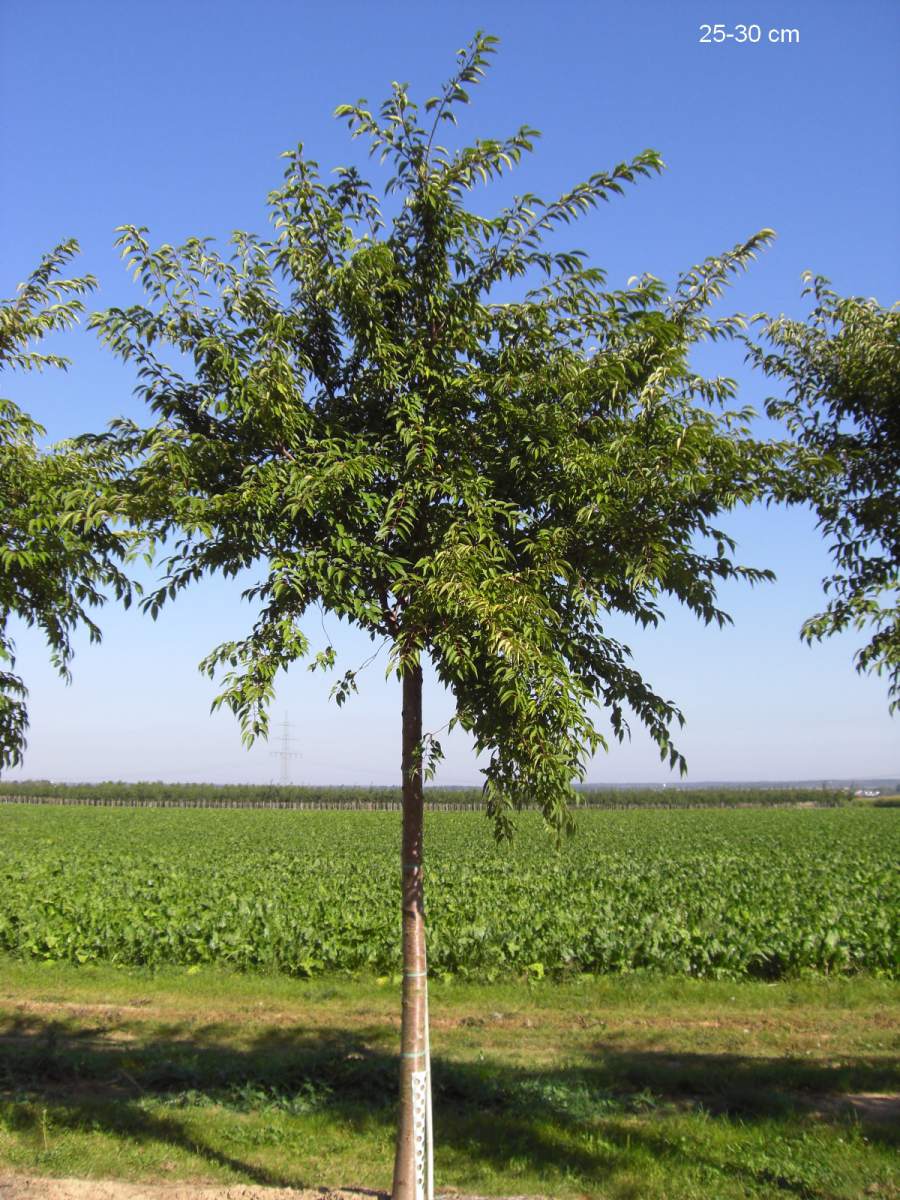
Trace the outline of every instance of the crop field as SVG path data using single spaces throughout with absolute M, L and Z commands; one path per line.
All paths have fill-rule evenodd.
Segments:
M 429 813 L 426 838 L 430 970 L 437 976 L 489 981 L 513 973 L 534 977 L 631 972 L 640 969 L 709 978 L 777 978 L 811 972 L 898 974 L 900 813 L 895 810 L 789 810 L 582 812 L 577 835 L 557 850 L 535 814 L 523 814 L 514 844 L 497 847 L 486 819 L 473 813 Z M 400 970 L 398 820 L 394 813 L 280 812 L 113 809 L 12 805 L 0 810 L 0 951 L 22 958 L 155 966 L 213 964 L 306 977 L 333 971 L 388 976 Z

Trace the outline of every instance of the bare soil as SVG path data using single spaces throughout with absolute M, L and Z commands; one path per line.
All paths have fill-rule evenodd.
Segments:
M 109 1180 L 83 1180 L 71 1178 L 56 1179 L 3 1173 L 0 1177 L 0 1200 L 390 1200 L 387 1193 L 365 1189 L 305 1189 L 279 1188 L 243 1184 L 217 1185 L 181 1183 L 137 1183 Z M 482 1197 L 462 1195 L 452 1190 L 444 1195 L 443 1200 L 486 1200 Z M 506 1200 L 543 1200 L 539 1197 L 506 1197 Z
M 831 1097 L 821 1106 L 821 1110 L 827 1115 L 849 1109 L 865 1120 L 900 1124 L 900 1095 L 889 1093 L 857 1093 Z
M 2 1175 L 0 1179 L 0 1200 L 382 1200 L 385 1194 L 371 1191 L 318 1189 L 304 1190 L 265 1187 L 241 1184 L 211 1186 L 180 1183 L 165 1184 L 128 1182 L 104 1180 L 55 1179 L 38 1177 Z
M 108 1180 L 57 1179 L 12 1175 L 0 1175 L 0 1200 L 388 1200 L 386 1194 L 369 1190 L 334 1190 L 325 1188 L 305 1190 L 238 1184 L 212 1186 L 186 1183 L 136 1183 Z

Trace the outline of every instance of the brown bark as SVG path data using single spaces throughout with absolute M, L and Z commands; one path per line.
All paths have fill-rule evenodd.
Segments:
M 402 931 L 403 965 L 400 1088 L 400 1107 L 392 1195 L 392 1200 L 416 1200 L 416 1148 L 414 1136 L 413 1075 L 426 1069 L 426 969 L 423 894 L 423 785 L 420 749 L 422 730 L 422 670 L 417 666 L 406 671 L 403 677 L 402 750 L 403 794 L 402 839 Z

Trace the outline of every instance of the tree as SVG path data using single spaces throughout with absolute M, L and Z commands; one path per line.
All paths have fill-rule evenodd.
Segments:
M 0 757 L 0 767 L 16 766 L 22 760 L 27 730 L 27 687 L 15 671 L 15 646 L 8 629 L 11 615 L 40 628 L 46 637 L 54 666 L 67 681 L 72 654 L 71 633 L 79 626 L 86 627 L 92 640 L 100 640 L 100 631 L 88 611 L 104 602 L 106 587 L 127 603 L 131 586 L 119 567 L 127 547 L 127 534 L 111 527 L 99 502 L 109 461 L 108 450 L 64 444 L 46 451 L 37 444 L 46 431 L 10 400 L 0 398 Z M 28 348 L 47 334 L 73 325 L 84 308 L 81 297 L 96 285 L 91 275 L 73 279 L 58 279 L 58 271 L 78 252 L 77 242 L 67 241 L 48 253 L 13 299 L 0 301 L 0 365 L 28 370 L 55 367 L 65 369 L 68 360 L 56 354 L 41 354 Z
M 269 240 L 236 232 L 229 260 L 204 239 L 152 250 L 144 227 L 122 226 L 119 245 L 149 297 L 148 304 L 98 313 L 93 322 L 110 348 L 139 367 L 139 391 L 156 417 L 147 429 L 122 419 L 113 425 L 121 452 L 134 460 L 120 488 L 153 540 L 174 539 L 162 583 L 144 602 L 152 616 L 195 578 L 256 568 L 260 580 L 244 594 L 260 606 L 249 635 L 216 648 L 200 665 L 212 676 L 226 672 L 217 701 L 238 715 L 246 742 L 265 734 L 277 673 L 309 653 L 311 669 L 335 667 L 333 646 L 312 647 L 299 622 L 316 605 L 355 623 L 388 650 L 388 671 L 402 680 L 402 871 L 403 989 L 401 1105 L 393 1195 L 398 1200 L 421 1194 L 421 1089 L 428 1083 L 423 893 L 423 783 L 441 757 L 440 743 L 422 730 L 422 660 L 427 656 L 455 700 L 454 719 L 490 757 L 484 772 L 485 804 L 501 835 L 510 834 L 516 808 L 536 801 L 553 830 L 570 827 L 573 785 L 604 741 L 593 710 L 605 710 L 615 737 L 626 737 L 631 713 L 647 728 L 665 761 L 684 767 L 669 730 L 682 714 L 649 686 L 606 626 L 607 614 L 621 613 L 646 626 L 661 620 L 660 597 L 674 596 L 708 623 L 728 620 L 715 601 L 718 580 L 769 578 L 768 572 L 738 565 L 716 515 L 760 494 L 775 452 L 749 435 L 746 412 L 719 413 L 734 392 L 732 380 L 701 378 L 688 365 L 689 348 L 704 338 L 731 338 L 741 326 L 737 318 L 710 319 L 706 307 L 770 237 L 768 230 L 684 275 L 670 297 L 661 281 L 647 275 L 615 291 L 580 252 L 552 248 L 556 230 L 663 166 L 654 150 L 591 177 L 548 204 L 527 193 L 490 218 L 465 206 L 466 194 L 506 173 L 534 146 L 533 129 L 451 151 L 436 140 L 484 73 L 495 39 L 478 33 L 446 86 L 420 110 L 399 83 L 375 116 L 362 102 L 336 110 L 392 171 L 383 205 L 355 167 L 343 167 L 326 183 L 301 146 L 286 154 L 285 182 L 269 197 L 275 232 Z M 332 689 L 340 704 L 357 688 L 357 669 L 349 668 Z M 160 358 L 159 346 L 179 351 L 175 365 Z
M 748 341 L 750 358 L 767 374 L 787 384 L 787 396 L 768 400 L 768 415 L 785 420 L 798 448 L 792 469 L 784 473 L 776 493 L 790 503 L 811 503 L 823 534 L 829 538 L 836 572 L 822 583 L 829 600 L 824 610 L 805 621 L 800 634 L 809 643 L 850 628 L 875 631 L 854 658 L 859 672 L 888 673 L 890 711 L 900 706 L 900 394 L 900 307 L 882 308 L 873 300 L 839 297 L 824 278 L 806 272 L 804 292 L 816 301 L 808 321 L 761 317 L 767 345 Z

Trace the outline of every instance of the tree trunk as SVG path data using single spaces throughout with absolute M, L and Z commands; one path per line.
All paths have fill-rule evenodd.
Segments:
M 420 746 L 422 731 L 422 670 L 418 665 L 403 674 L 402 749 L 402 936 L 403 960 L 400 1096 L 400 1109 L 392 1193 L 392 1200 L 424 1200 L 426 1182 L 425 1118 L 427 1106 L 427 994 L 423 889 L 423 786 Z

